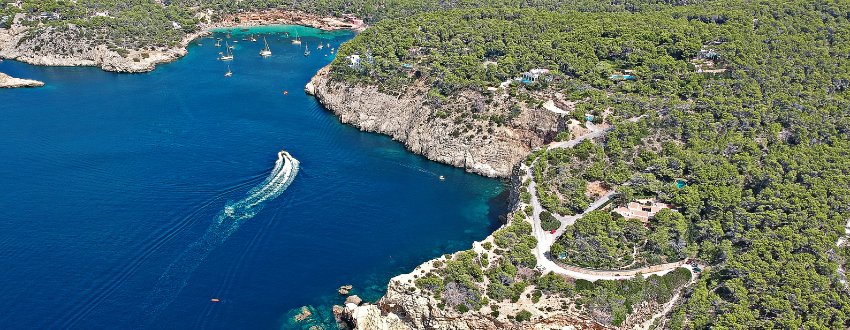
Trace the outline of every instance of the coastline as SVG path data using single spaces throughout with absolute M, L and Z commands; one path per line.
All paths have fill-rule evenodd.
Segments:
M 423 156 L 430 160 L 462 168 L 469 172 L 489 177 L 511 178 L 515 166 L 533 150 L 553 140 L 558 131 L 565 125 L 563 117 L 544 109 L 527 108 L 512 123 L 505 125 L 496 125 L 486 119 L 442 117 L 436 114 L 440 112 L 431 106 L 426 98 L 427 90 L 412 88 L 398 95 L 391 95 L 378 90 L 376 86 L 355 85 L 345 82 L 334 81 L 330 76 L 331 66 L 326 66 L 317 72 L 305 88 L 305 92 L 316 97 L 323 106 L 337 116 L 341 122 L 354 126 L 363 131 L 374 132 L 386 135 L 404 144 L 409 151 Z M 507 111 L 499 106 L 492 104 L 492 112 Z M 471 100 L 478 95 L 467 95 Z
M 365 30 L 368 26 L 364 24 L 351 24 L 340 18 L 320 16 L 298 11 L 284 10 L 266 10 L 226 16 L 220 22 L 200 23 L 198 31 L 187 34 L 175 47 L 160 47 L 152 50 L 134 49 L 123 55 L 103 44 L 91 45 L 83 41 L 69 42 L 60 35 L 51 35 L 53 30 L 35 37 L 26 37 L 29 29 L 16 23 L 7 29 L 0 29 L 0 59 L 10 59 L 33 65 L 52 66 L 90 66 L 99 67 L 106 71 L 124 73 L 140 73 L 153 71 L 158 64 L 172 62 L 188 54 L 188 45 L 194 40 L 211 34 L 214 29 L 277 25 L 301 25 L 326 31 L 347 30 L 358 32 Z M 64 51 L 73 50 L 70 55 L 64 53 L 44 51 L 43 45 L 51 45 Z

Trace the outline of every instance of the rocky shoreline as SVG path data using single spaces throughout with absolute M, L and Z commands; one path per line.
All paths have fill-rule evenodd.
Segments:
M 374 303 L 362 302 L 354 303 L 347 301 L 341 306 L 334 306 L 333 313 L 340 327 L 347 329 L 372 330 L 399 330 L 422 329 L 447 330 L 483 330 L 498 329 L 515 330 L 538 329 L 598 330 L 609 329 L 572 308 L 562 309 L 564 298 L 558 295 L 544 295 L 537 303 L 524 294 L 517 302 L 494 302 L 481 310 L 462 313 L 450 308 L 446 308 L 432 295 L 416 287 L 416 279 L 444 265 L 462 251 L 451 255 L 436 258 L 419 265 L 409 273 L 396 276 L 389 281 L 386 294 L 378 301 Z M 511 202 L 513 212 L 520 212 L 519 194 L 522 176 L 518 165 L 511 176 Z M 522 309 L 546 310 L 550 307 L 556 307 L 551 311 L 527 321 L 520 321 L 505 316 L 515 314 Z M 473 242 L 472 250 L 483 251 L 483 246 L 495 242 L 492 234 L 480 242 Z M 494 310 L 499 311 L 498 316 L 491 314 Z M 511 225 L 509 221 L 505 226 Z
M 274 24 L 287 25 L 301 25 L 329 31 L 345 29 L 356 31 L 363 31 L 368 26 L 361 24 L 350 23 L 343 19 L 332 17 L 324 17 L 296 11 L 274 10 L 243 13 L 226 17 L 220 22 L 201 24 L 198 32 L 188 34 L 174 47 L 161 47 L 153 49 L 131 49 L 122 55 L 117 49 L 110 49 L 106 44 L 90 44 L 79 38 L 80 32 L 73 27 L 62 31 L 51 27 L 44 33 L 37 35 L 28 35 L 30 28 L 17 23 L 22 19 L 17 15 L 11 28 L 7 29 L 0 29 L 0 58 L 15 60 L 35 65 L 56 66 L 96 66 L 106 71 L 126 73 L 137 73 L 153 71 L 158 64 L 172 62 L 186 55 L 188 46 L 193 40 L 207 35 L 215 28 L 270 25 Z
M 329 66 L 320 70 L 305 88 L 307 93 L 315 96 L 326 108 L 335 113 L 343 123 L 350 124 L 362 130 L 384 134 L 403 143 L 411 152 L 422 155 L 431 160 L 463 168 L 470 172 L 490 177 L 509 178 L 515 166 L 534 149 L 552 140 L 564 123 L 560 116 L 544 109 L 527 109 L 509 125 L 496 125 L 485 120 L 471 117 L 441 117 L 438 111 L 430 106 L 425 97 L 428 91 L 413 88 L 398 96 L 391 95 L 378 90 L 376 86 L 360 85 L 356 86 L 331 79 Z M 492 112 L 510 111 L 493 106 Z
M 44 83 L 40 81 L 28 79 L 15 78 L 1 72 L 0 73 L 0 88 L 9 88 L 32 87 L 39 87 L 44 86 Z

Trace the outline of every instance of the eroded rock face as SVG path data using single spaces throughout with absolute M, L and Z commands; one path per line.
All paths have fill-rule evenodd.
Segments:
M 513 167 L 533 149 L 551 141 L 563 125 L 563 119 L 558 115 L 544 109 L 524 109 L 505 125 L 497 125 L 487 120 L 494 114 L 507 114 L 510 110 L 492 106 L 480 114 L 464 115 L 462 111 L 449 115 L 429 104 L 422 89 L 410 88 L 404 94 L 397 96 L 379 91 L 377 86 L 351 85 L 330 79 L 330 67 L 321 69 L 304 90 L 316 96 L 323 105 L 335 113 L 343 123 L 354 125 L 362 130 L 385 134 L 405 144 L 408 149 L 429 159 L 467 169 L 471 172 L 491 177 L 509 177 Z M 472 99 L 474 96 L 460 95 Z
M 359 306 L 348 304 L 344 308 L 340 307 L 336 310 L 349 328 L 363 330 L 391 330 L 414 329 L 457 330 L 480 330 L 503 329 L 510 330 L 541 329 L 606 329 L 597 323 L 566 311 L 524 322 L 518 322 L 504 318 L 495 318 L 488 314 L 477 311 L 462 313 L 451 310 L 442 310 L 437 306 L 438 302 L 428 295 L 415 289 L 412 284 L 406 283 L 411 274 L 405 274 L 392 279 L 388 287 L 387 293 L 376 305 L 366 304 Z

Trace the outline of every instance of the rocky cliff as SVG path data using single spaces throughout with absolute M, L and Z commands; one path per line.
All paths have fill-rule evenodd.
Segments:
M 15 78 L 0 72 L 0 88 L 7 88 L 30 87 L 37 87 L 44 86 L 43 82 L 35 80 Z
M 434 262 L 444 258 L 438 258 L 419 266 L 411 273 L 397 276 L 390 281 L 386 295 L 375 304 L 366 304 L 360 305 L 348 304 L 344 307 L 338 307 L 333 311 L 342 325 L 351 329 L 368 330 L 432 329 L 441 330 L 478 330 L 503 329 L 510 330 L 533 329 L 607 329 L 572 308 L 563 308 L 564 298 L 559 296 L 544 296 L 539 302 L 533 302 L 526 297 L 515 303 L 508 301 L 494 303 L 479 310 L 461 313 L 449 308 L 441 307 L 439 302 L 431 295 L 417 288 L 414 283 L 416 277 L 426 273 L 434 268 Z M 529 321 L 520 321 L 506 316 L 514 314 L 521 309 L 532 310 L 534 315 Z M 492 310 L 501 311 L 501 316 L 494 316 Z
M 354 125 L 362 130 L 385 134 L 405 144 L 409 150 L 432 160 L 464 168 L 471 172 L 491 177 L 509 177 L 513 166 L 526 157 L 532 149 L 551 141 L 564 124 L 563 120 L 559 115 L 543 109 L 523 109 L 514 114 L 507 123 L 495 123 L 490 119 L 505 115 L 511 111 L 497 105 L 476 108 L 474 104 L 481 104 L 479 95 L 472 93 L 463 93 L 452 104 L 469 105 L 469 109 L 443 109 L 426 98 L 427 89 L 413 86 L 399 95 L 392 95 L 372 85 L 355 85 L 331 79 L 330 66 L 319 71 L 307 86 L 305 91 L 316 96 L 323 105 L 337 115 L 343 123 Z

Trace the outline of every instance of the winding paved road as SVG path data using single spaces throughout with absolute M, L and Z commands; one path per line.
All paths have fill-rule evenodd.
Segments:
M 575 223 L 575 221 L 585 214 L 598 208 L 610 200 L 615 193 L 613 190 L 607 193 L 594 202 L 581 214 L 570 216 L 562 216 L 554 214 L 561 224 L 554 234 L 549 231 L 544 231 L 541 226 L 540 218 L 543 208 L 536 193 L 536 185 L 532 171 L 538 159 L 534 159 L 530 166 L 521 165 L 525 172 L 524 177 L 529 180 L 528 192 L 531 196 L 531 204 L 533 208 L 533 234 L 537 240 L 537 245 L 534 251 L 537 261 L 537 266 L 543 273 L 552 272 L 565 275 L 573 278 L 591 281 L 602 280 L 620 280 L 633 278 L 636 273 L 642 273 L 645 278 L 651 275 L 663 275 L 681 266 L 681 262 L 662 265 L 661 269 L 656 269 L 652 272 L 641 272 L 653 268 L 658 268 L 658 265 L 639 269 L 616 271 L 609 272 L 578 268 L 568 269 L 560 266 L 546 257 L 552 245 L 559 236 L 563 234 L 566 227 Z M 589 126 L 592 132 L 567 141 L 555 142 L 548 145 L 547 150 L 573 147 L 582 141 L 599 137 L 613 128 L 602 129 L 595 126 Z M 633 122 L 638 120 L 642 117 L 628 119 Z

